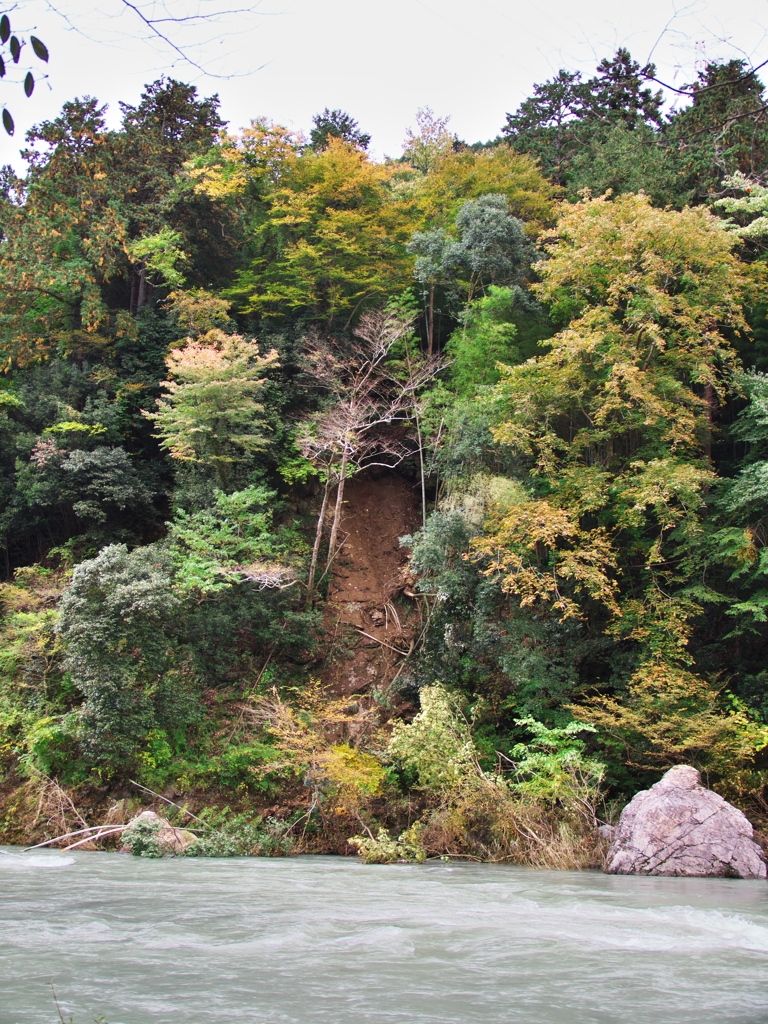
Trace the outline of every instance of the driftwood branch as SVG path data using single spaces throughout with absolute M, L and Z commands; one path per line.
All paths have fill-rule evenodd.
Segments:
M 131 826 L 122 824 L 121 826 L 111 826 L 96 835 L 89 836 L 65 847 L 63 852 L 71 850 L 91 841 L 95 842 L 106 836 L 117 834 L 123 832 Z
M 97 826 L 92 826 L 88 827 L 64 834 L 42 842 L 27 848 L 23 852 L 30 852 L 36 849 L 42 848 L 63 840 L 87 833 L 96 832 L 107 827 L 123 828 L 128 826 L 110 826 L 101 825 Z

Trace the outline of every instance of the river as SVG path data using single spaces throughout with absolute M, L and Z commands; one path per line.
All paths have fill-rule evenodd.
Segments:
M 145 860 L 118 854 L 37 852 L 26 854 L 5 847 L 0 856 L 0 1024 L 60 1024 L 54 991 L 66 1021 L 88 1024 L 101 1015 L 111 1024 L 684 1024 L 768 1024 L 768 884 L 764 881 L 620 877 L 591 873 L 537 871 L 505 866 L 431 862 L 424 865 L 365 866 L 352 859 L 326 857 Z

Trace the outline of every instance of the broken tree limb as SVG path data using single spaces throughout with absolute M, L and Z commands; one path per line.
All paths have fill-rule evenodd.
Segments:
M 175 807 L 194 819 L 200 822 L 205 829 L 209 829 L 209 826 L 201 819 L 185 808 L 171 800 L 133 780 L 128 780 L 131 784 L 170 805 Z
M 30 852 L 36 849 L 41 848 L 66 839 L 92 832 L 96 832 L 107 827 L 123 828 L 128 826 L 109 826 L 101 825 L 99 826 L 93 826 L 82 829 L 61 835 L 37 844 L 26 849 L 22 852 Z
M 112 826 L 97 834 L 98 835 L 89 836 L 65 847 L 62 852 L 65 852 L 76 848 L 88 842 L 96 842 L 107 836 L 123 832 L 131 826 L 123 825 L 121 826 Z
M 405 652 L 382 640 L 354 626 L 355 631 L 379 644 L 392 650 L 406 658 L 411 651 Z

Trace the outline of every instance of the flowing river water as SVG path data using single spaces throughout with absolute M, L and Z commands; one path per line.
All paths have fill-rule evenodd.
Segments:
M 8 848 L 0 856 L 0 1024 L 60 1024 L 54 991 L 64 1019 L 86 1024 L 101 1016 L 114 1024 L 574 1024 L 768 1024 L 768 883 L 736 880 L 621 877 L 590 873 L 536 871 L 504 866 L 431 862 L 424 865 L 365 866 L 352 859 L 313 856 L 284 859 L 140 859 L 118 854 L 38 852 L 27 854 Z

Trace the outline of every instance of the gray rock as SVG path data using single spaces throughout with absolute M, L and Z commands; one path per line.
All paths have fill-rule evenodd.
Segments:
M 608 873 L 685 876 L 712 876 L 750 878 L 766 878 L 768 873 L 765 858 L 760 848 L 753 840 L 752 826 L 742 812 L 702 785 L 699 772 L 694 767 L 682 765 L 671 769 L 650 789 L 638 793 L 623 811 L 607 856 L 605 869 Z
M 171 855 L 182 854 L 197 841 L 196 836 L 187 830 L 173 826 L 165 819 L 150 810 L 145 810 L 135 817 L 129 823 L 129 829 L 141 823 L 153 826 L 154 830 L 154 839 L 162 855 Z

